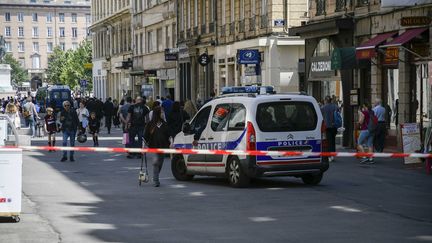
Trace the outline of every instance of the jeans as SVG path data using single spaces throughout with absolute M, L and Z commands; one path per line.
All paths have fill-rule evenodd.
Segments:
M 165 156 L 164 154 L 156 154 L 154 155 L 153 168 L 153 181 L 155 182 L 159 182 L 159 177 L 160 171 L 161 171 Z
M 144 127 L 130 127 L 129 130 L 129 143 L 128 147 L 131 148 L 142 148 L 143 139 L 144 133 Z M 135 137 L 138 136 L 138 141 L 135 140 Z
M 379 122 L 376 128 L 374 142 L 374 146 L 377 152 L 383 152 L 385 140 L 386 132 L 387 132 L 386 123 L 384 122 Z
M 70 147 L 74 147 L 75 146 L 75 142 L 76 130 L 68 131 L 70 130 L 64 130 L 63 133 L 63 147 L 66 147 L 67 145 L 67 141 L 69 137 L 70 140 Z M 67 157 L 67 151 L 64 151 L 63 153 L 63 157 Z M 70 157 L 73 157 L 74 153 L 74 151 L 70 151 Z
M 32 132 L 32 134 L 33 138 L 36 134 L 35 125 L 35 121 L 33 115 L 29 116 L 31 117 L 25 119 L 26 126 L 29 126 L 31 128 Z
M 324 151 L 327 152 L 335 152 L 336 150 L 336 139 L 337 129 L 335 128 L 326 128 L 326 136 L 328 143 L 328 151 Z
M 361 146 L 365 145 L 369 148 L 372 148 L 373 146 L 373 144 L 374 134 L 369 132 L 369 130 L 361 130 L 358 139 L 358 145 L 362 145 Z

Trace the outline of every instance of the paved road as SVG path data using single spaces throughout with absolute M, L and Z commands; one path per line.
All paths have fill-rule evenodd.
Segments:
M 154 188 L 149 183 L 140 188 L 137 183 L 139 160 L 127 160 L 123 154 L 109 154 L 77 153 L 75 162 L 60 163 L 60 152 L 26 152 L 24 158 L 23 189 L 26 196 L 21 224 L 0 223 L 0 242 L 109 242 L 342 242 L 432 242 L 432 177 L 416 169 L 407 169 L 400 165 L 400 161 L 380 160 L 373 166 L 360 166 L 355 159 L 340 159 L 333 163 L 320 186 L 312 187 L 303 185 L 299 178 L 278 178 L 254 180 L 250 188 L 242 189 L 230 188 L 224 179 L 200 177 L 190 182 L 177 182 L 170 173 L 170 165 L 167 158 L 162 173 L 161 188 Z M 121 146 L 117 130 L 114 135 L 101 141 L 101 146 Z M 45 144 L 36 140 L 35 144 Z

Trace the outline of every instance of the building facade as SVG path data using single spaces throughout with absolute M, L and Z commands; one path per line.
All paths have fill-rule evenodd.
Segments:
M 64 50 L 77 48 L 80 42 L 84 40 L 88 35 L 88 28 L 91 24 L 90 5 L 90 0 L 81 1 L 75 0 L 68 1 L 50 0 L 30 0 L 26 1 L 10 0 L 2 0 L 0 3 L 0 28 L 5 39 L 5 49 L 15 57 L 29 73 L 29 78 L 32 88 L 35 89 L 42 85 L 42 81 L 56 82 L 56 80 L 46 80 L 45 70 L 47 69 L 49 55 L 52 53 L 54 48 L 58 46 Z
M 176 1 L 172 0 L 150 1 L 143 1 L 135 0 L 133 4 L 133 44 L 134 48 L 133 57 L 133 69 L 131 73 L 133 84 L 133 91 L 134 95 L 156 96 L 165 97 L 168 95 L 176 99 L 175 88 L 177 76 L 176 48 L 177 44 L 176 12 L 175 11 Z
M 89 27 L 92 33 L 93 47 L 93 76 L 94 96 L 103 99 L 110 97 L 114 99 L 120 99 L 126 95 L 132 95 L 132 83 L 130 77 L 130 72 L 132 65 L 132 8 L 131 0 L 118 0 L 114 1 L 98 0 L 93 0 L 91 4 L 91 9 L 93 24 Z
M 428 65 L 430 58 L 430 14 L 432 5 L 426 1 L 418 1 L 414 0 L 408 3 L 395 0 L 380 1 L 376 0 L 342 1 L 317 0 L 312 2 L 309 14 L 310 20 L 302 26 L 290 29 L 290 34 L 302 36 L 306 42 L 305 61 L 306 79 L 302 89 L 309 92 L 319 99 L 327 95 L 334 95 L 343 101 L 344 123 L 346 129 L 344 135 L 344 146 L 355 145 L 355 134 L 354 124 L 357 119 L 357 111 L 361 104 L 374 102 L 376 98 L 381 98 L 386 105 L 390 115 L 387 122 L 390 129 L 389 134 L 388 145 L 401 146 L 400 135 L 400 125 L 404 123 L 418 123 L 421 129 L 430 125 L 431 110 L 431 84 L 428 80 L 430 69 Z

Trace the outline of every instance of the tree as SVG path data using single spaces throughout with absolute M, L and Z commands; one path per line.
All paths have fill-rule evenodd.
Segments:
M 66 58 L 65 52 L 59 47 L 55 47 L 57 48 L 54 48 L 53 52 L 48 58 L 48 67 L 46 72 L 48 81 L 48 83 L 52 84 L 56 84 L 61 83 L 61 76 L 65 68 Z
M 5 64 L 9 64 L 11 67 L 11 79 L 15 84 L 19 85 L 27 80 L 28 80 L 28 73 L 21 65 L 19 61 L 14 58 L 11 54 L 6 54 L 3 59 L 2 63 Z

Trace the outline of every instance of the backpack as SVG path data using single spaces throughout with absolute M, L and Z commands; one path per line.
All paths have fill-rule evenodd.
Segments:
M 334 123 L 333 121 L 334 127 L 338 129 L 338 128 L 342 127 L 342 117 L 339 111 L 335 110 L 337 111 L 334 111 L 333 117 Z
M 375 131 L 377 127 L 378 122 L 378 118 L 376 116 L 373 111 L 370 111 L 369 114 L 368 131 L 372 133 L 375 132 Z

